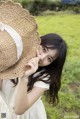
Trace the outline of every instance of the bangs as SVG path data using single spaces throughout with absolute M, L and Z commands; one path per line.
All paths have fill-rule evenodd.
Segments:
M 47 48 L 52 50 L 53 49 L 54 49 L 60 50 L 61 49 L 60 44 L 58 45 L 54 45 L 44 44 L 46 45 L 41 45 Z

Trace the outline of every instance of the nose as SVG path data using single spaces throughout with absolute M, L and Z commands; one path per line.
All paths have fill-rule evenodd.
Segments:
M 45 58 L 47 55 L 47 53 L 41 53 L 40 55 L 37 49 L 37 55 L 40 60 L 46 59 Z
M 42 53 L 40 59 L 43 60 L 47 57 L 47 54 L 45 52 L 43 55 Z

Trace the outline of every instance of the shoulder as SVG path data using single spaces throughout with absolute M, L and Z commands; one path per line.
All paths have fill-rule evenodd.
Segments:
M 48 90 L 50 86 L 50 84 L 48 82 L 49 78 L 50 80 L 50 75 L 45 73 L 43 73 L 39 78 L 39 80 L 34 83 L 35 88 L 36 87 L 45 88 Z M 43 72 L 43 71 L 44 70 L 40 71 L 36 73 L 35 73 L 34 77 L 38 76 L 36 75 L 41 75 L 39 74 Z M 40 81 L 40 79 L 41 79 L 41 80 Z

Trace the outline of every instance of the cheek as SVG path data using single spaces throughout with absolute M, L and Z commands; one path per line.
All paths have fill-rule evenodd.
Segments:
M 47 60 L 45 60 L 42 62 L 43 66 L 46 66 L 50 64 Z

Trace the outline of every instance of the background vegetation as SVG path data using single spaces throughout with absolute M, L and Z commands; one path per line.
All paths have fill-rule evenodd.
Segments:
M 33 15 L 42 15 L 42 12 L 48 10 L 49 14 L 55 11 L 59 12 L 65 10 L 63 11 L 67 10 L 72 11 L 75 13 L 80 13 L 80 0 L 14 0 L 16 3 L 16 1 L 20 2 L 23 6 L 23 7 L 28 9 Z
M 43 100 L 44 101 L 48 116 L 48 119 L 63 119 L 65 118 L 74 119 L 78 118 L 79 119 L 80 109 L 80 15 L 73 15 L 59 14 L 57 15 L 40 16 L 36 17 L 36 20 L 38 24 L 39 30 L 40 35 L 44 35 L 44 34 L 52 32 L 56 33 L 60 35 L 66 40 L 68 47 L 67 59 L 64 68 L 62 78 L 62 85 L 59 94 L 60 101 L 58 105 L 55 107 L 50 106 L 46 100 L 44 95 Z

